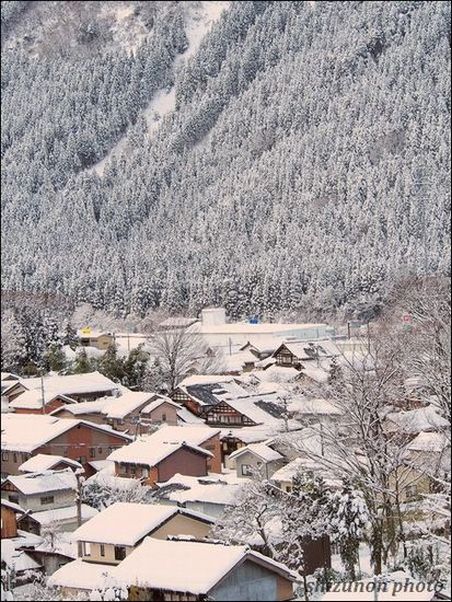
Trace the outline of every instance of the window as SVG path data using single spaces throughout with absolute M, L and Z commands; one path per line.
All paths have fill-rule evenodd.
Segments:
M 82 542 L 82 546 L 83 556 L 90 556 L 91 554 L 91 548 L 90 543 L 86 542 Z
M 101 455 L 102 455 L 102 447 L 98 447 L 98 454 Z
M 17 454 L 15 453 L 13 453 L 13 462 L 16 463 L 17 463 Z
M 19 504 L 19 497 L 18 495 L 10 494 L 12 495 L 8 495 L 8 500 L 13 503 Z
M 287 493 L 291 493 L 292 491 L 292 486 L 288 485 L 285 486 L 285 490 Z
M 7 452 L 2 451 L 1 455 L 2 461 L 2 462 L 6 462 L 9 461 L 9 453 Z
M 165 422 L 166 422 L 167 418 L 166 413 L 162 413 L 162 421 Z
M 100 556 L 103 557 L 105 556 L 105 548 L 104 544 L 100 544 Z
M 248 464 L 242 464 L 241 467 L 241 474 L 244 476 L 248 476 L 252 475 L 252 466 Z
M 150 477 L 149 476 L 149 468 L 145 467 L 143 467 L 142 472 L 142 476 L 146 478 Z
M 95 458 L 96 456 L 96 452 L 95 448 L 90 448 L 90 458 Z
M 78 458 L 78 462 L 82 464 L 85 464 L 86 462 L 86 458 L 85 456 L 81 456 Z
M 125 559 L 126 555 L 126 550 L 125 546 L 115 546 L 114 549 L 115 560 L 119 560 L 120 561 Z
M 54 496 L 44 496 L 40 498 L 40 501 L 41 505 L 53 504 L 54 502 Z
M 130 469 L 130 471 L 131 475 L 135 476 L 136 474 L 136 468 L 135 466 L 131 466 Z

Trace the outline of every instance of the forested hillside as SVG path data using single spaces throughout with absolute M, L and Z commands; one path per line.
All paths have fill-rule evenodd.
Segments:
M 173 312 L 194 311 L 207 304 L 223 304 L 232 318 L 259 313 L 273 318 L 278 312 L 322 312 L 378 302 L 388 284 L 407 274 L 449 273 L 450 208 L 449 177 L 450 77 L 450 2 L 222 2 L 197 49 L 193 29 L 215 2 L 2 2 L 2 287 L 7 290 L 57 293 L 125 315 L 162 307 Z M 163 93 L 171 104 L 150 113 L 153 101 Z

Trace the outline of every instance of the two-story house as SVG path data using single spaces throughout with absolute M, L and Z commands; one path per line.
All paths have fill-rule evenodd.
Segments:
M 116 503 L 108 507 L 76 530 L 73 535 L 74 540 L 81 543 L 82 561 L 114 565 L 118 564 L 136 548 L 148 536 L 159 539 L 165 539 L 172 536 L 185 535 L 200 539 L 208 536 L 214 523 L 213 519 L 207 516 L 174 506 L 158 504 Z
M 32 456 L 39 454 L 61 455 L 69 459 L 79 462 L 85 469 L 87 476 L 94 473 L 88 464 L 91 461 L 105 460 L 112 451 L 130 442 L 132 438 L 126 434 L 118 432 L 107 426 L 97 425 L 87 421 L 71 419 L 60 419 L 54 416 L 42 415 L 18 415 L 11 413 L 4 415 L 2 419 L 1 447 L 2 463 L 2 472 L 5 476 L 19 474 L 19 467 Z
M 21 529 L 39 535 L 44 527 L 51 525 L 63 531 L 71 531 L 77 527 L 77 508 L 75 503 L 77 484 L 74 472 L 69 468 L 58 472 L 48 471 L 26 474 L 18 476 L 10 476 L 1 484 L 1 496 L 8 501 L 18 505 L 26 512 L 18 520 Z M 98 512 L 82 503 L 82 521 L 86 521 Z

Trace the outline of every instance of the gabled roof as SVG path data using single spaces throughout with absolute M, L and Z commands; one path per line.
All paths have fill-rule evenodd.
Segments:
M 177 426 L 163 425 L 148 438 L 155 442 L 185 442 L 193 445 L 200 446 L 213 437 L 220 433 L 220 429 L 211 427 L 204 424 L 203 425 Z
M 450 441 L 443 433 L 429 432 L 421 432 L 408 444 L 407 448 L 409 451 L 420 452 L 430 452 L 441 453 L 449 447 L 450 447 Z
M 166 482 L 157 484 L 159 488 L 161 498 L 170 500 L 179 504 L 185 504 L 189 502 L 199 502 L 224 506 L 232 506 L 237 504 L 238 496 L 239 492 L 243 486 L 243 478 L 240 483 L 230 483 L 225 481 L 222 474 L 217 477 L 194 477 L 178 474 L 176 474 Z
M 265 463 L 280 460 L 284 458 L 281 454 L 263 443 L 253 443 L 239 449 L 229 455 L 230 459 L 236 459 L 245 453 L 250 453 L 259 457 L 262 461 L 267 462 Z
M 92 423 L 87 421 L 68 418 L 61 419 L 51 415 L 6 414 L 2 418 L 1 446 L 2 450 L 11 451 L 20 451 L 30 453 L 68 431 L 82 424 L 91 429 L 100 431 L 119 438 L 125 441 L 131 441 L 131 437 L 123 433 L 114 430 L 109 427 Z
M 138 440 L 128 445 L 114 451 L 106 458 L 115 462 L 125 463 L 129 463 L 151 467 L 157 466 L 160 462 L 181 449 L 187 449 L 207 457 L 213 457 L 212 453 L 198 446 L 184 442 L 159 442 L 151 441 L 151 436 L 146 440 Z
M 146 504 L 117 502 L 104 510 L 76 530 L 73 534 L 74 540 L 88 542 L 131 546 L 135 546 L 139 541 L 159 528 L 170 519 L 179 514 L 198 520 L 212 524 L 212 519 L 199 513 L 194 513 L 176 506 L 157 504 Z
M 106 584 L 111 583 L 109 577 L 114 571 L 116 567 L 104 564 L 91 562 L 85 562 L 81 559 L 77 559 L 62 566 L 48 578 L 48 585 L 55 587 L 66 587 L 90 591 L 93 590 L 102 590 Z
M 160 590 L 191 593 L 197 595 L 208 594 L 233 568 L 247 560 L 254 562 L 291 581 L 296 581 L 296 575 L 281 564 L 276 562 L 261 554 L 252 551 L 246 546 L 234 546 L 218 544 L 186 541 L 171 541 L 159 540 L 149 537 L 115 568 L 115 576 L 126 585 L 137 583 L 145 587 Z
M 146 392 L 124 391 L 121 396 L 114 398 L 106 399 L 106 403 L 101 411 L 108 419 L 122 419 L 135 410 L 144 404 L 151 401 L 155 394 Z
M 24 495 L 36 495 L 49 492 L 53 492 L 65 490 L 76 490 L 76 478 L 74 473 L 70 468 L 60 471 L 46 471 L 26 474 L 17 476 L 11 475 L 7 477 L 5 482 L 9 482 Z
M 27 519 L 31 519 L 41 525 L 50 525 L 55 523 L 69 521 L 77 519 L 77 513 L 78 511 L 75 503 L 71 506 L 27 513 Z M 86 521 L 98 514 L 99 511 L 85 504 L 81 504 L 81 515 L 82 521 Z
M 156 409 L 162 405 L 166 404 L 170 405 L 175 408 L 179 411 L 182 407 L 177 403 L 173 402 L 169 397 L 161 395 L 155 395 L 156 398 L 143 408 L 140 413 L 144 415 L 152 413 Z
M 82 467 L 80 463 L 74 460 L 69 459 L 59 455 L 43 454 L 38 454 L 33 456 L 19 466 L 18 470 L 22 472 L 36 472 L 50 470 L 61 463 L 65 463 L 75 469 Z
M 290 341 L 285 341 L 274 351 L 273 356 L 277 355 L 281 348 L 284 347 L 288 349 L 298 360 L 312 360 L 333 357 L 339 355 L 339 352 L 335 344 L 331 340 L 325 339 L 324 340 L 306 341 L 300 341 L 296 342 Z
M 118 389 L 118 384 L 109 379 L 97 371 L 90 373 L 67 375 L 47 376 L 43 378 L 45 394 L 53 395 L 58 394 L 65 394 L 70 396 L 71 394 L 98 393 L 106 392 Z M 42 378 L 22 378 L 19 382 L 28 390 L 40 390 L 42 385 Z
M 42 392 L 41 390 L 34 389 L 25 391 L 13 400 L 10 403 L 10 407 L 20 409 L 40 409 L 43 407 Z M 47 405 L 58 398 L 69 404 L 76 404 L 77 402 L 68 396 L 60 393 L 54 394 L 50 392 L 47 396 L 44 392 L 45 405 Z

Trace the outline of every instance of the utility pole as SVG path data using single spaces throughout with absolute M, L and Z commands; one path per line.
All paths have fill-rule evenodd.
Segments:
M 83 468 L 76 468 L 75 475 L 77 484 L 76 489 L 76 496 L 77 518 L 77 526 L 80 527 L 82 523 L 82 486 L 84 470 Z M 82 546 L 82 542 L 79 540 L 77 544 L 78 548 L 78 557 L 81 558 L 83 553 Z
M 232 341 L 230 337 L 229 338 L 229 354 L 232 355 Z
M 45 414 L 45 397 L 44 382 L 44 378 L 42 372 L 41 373 L 41 388 L 42 404 L 41 408 L 42 414 Z

